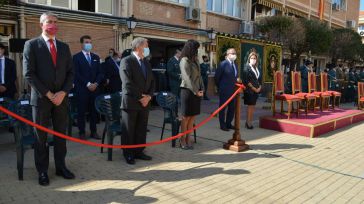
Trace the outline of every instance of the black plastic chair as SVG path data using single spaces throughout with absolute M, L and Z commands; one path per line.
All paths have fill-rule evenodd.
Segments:
M 118 93 L 102 95 L 98 96 L 95 101 L 95 105 L 97 112 L 105 117 L 105 126 L 104 130 L 105 134 L 102 135 L 102 143 L 103 145 L 105 141 L 105 137 L 107 134 L 107 141 L 109 145 L 113 145 L 113 140 L 116 135 L 121 135 L 121 127 L 120 120 L 121 118 L 120 111 L 121 95 L 118 91 Z M 112 161 L 112 148 L 108 148 L 108 161 Z M 103 153 L 103 147 L 101 147 L 101 153 Z
M 4 127 L 9 128 L 10 126 L 9 116 L 6 114 L 2 112 L 0 112 L 0 127 Z M 5 97 L 1 97 L 0 100 L 0 105 L 4 107 L 5 108 L 9 109 L 9 107 L 14 101 L 12 99 Z
M 75 121 L 77 118 L 77 98 L 75 94 L 76 93 L 69 93 L 68 97 L 69 109 L 69 114 L 68 129 L 67 131 L 69 136 L 72 136 L 72 128 L 75 123 Z
M 36 140 L 36 136 L 34 132 L 34 128 L 24 123 L 13 118 L 9 118 L 11 123 L 14 128 L 14 132 L 16 139 L 16 145 L 17 163 L 18 179 L 23 180 L 24 156 L 26 148 L 32 148 Z M 30 104 L 28 99 L 22 99 L 24 100 L 14 101 L 9 107 L 10 110 L 20 116 L 29 120 L 32 120 L 32 108 Z M 53 137 L 48 137 L 48 147 L 52 145 Z
M 162 141 L 166 123 L 167 124 L 171 124 L 172 128 L 172 136 L 177 135 L 179 132 L 180 127 L 181 123 L 177 116 L 176 109 L 177 102 L 176 97 L 173 93 L 169 92 L 159 92 L 156 97 L 156 100 L 159 106 L 163 109 L 164 113 L 164 117 L 161 135 L 160 139 Z M 194 141 L 196 144 L 196 130 L 194 130 Z M 172 147 L 175 147 L 175 140 L 173 140 L 172 143 Z

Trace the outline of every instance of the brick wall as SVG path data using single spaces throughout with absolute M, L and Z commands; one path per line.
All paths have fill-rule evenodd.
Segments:
M 239 31 L 241 20 L 236 19 L 225 16 L 220 15 L 208 12 L 206 13 L 207 17 L 206 21 L 207 21 L 206 26 L 209 30 L 209 28 L 214 28 L 216 31 L 221 32 L 237 34 L 239 33 Z
M 139 19 L 151 21 L 164 23 L 176 25 L 185 26 L 193 28 L 199 28 L 199 23 L 187 21 L 185 19 L 185 6 L 173 4 L 160 1 L 142 0 L 135 0 L 133 3 L 133 13 L 136 18 Z
M 114 48 L 116 43 L 116 34 L 111 25 L 90 24 L 90 23 L 71 21 L 59 21 L 59 30 L 57 38 L 66 43 L 69 44 L 72 54 L 79 52 L 81 48 L 79 40 L 82 35 L 90 35 L 93 40 L 93 52 L 97 54 L 102 58 L 104 58 L 107 56 L 109 48 Z M 27 38 L 33 38 L 39 36 L 41 32 L 38 19 L 26 19 L 26 34 Z

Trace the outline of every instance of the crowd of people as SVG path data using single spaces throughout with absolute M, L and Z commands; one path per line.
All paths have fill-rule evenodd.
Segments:
M 73 92 L 77 98 L 77 123 L 80 139 L 94 138 L 100 139 L 96 126 L 98 118 L 95 106 L 95 98 L 101 94 L 121 93 L 121 143 L 127 145 L 142 144 L 146 143 L 147 127 L 151 103 L 155 90 L 156 81 L 150 61 L 150 51 L 147 39 L 139 37 L 132 40 L 131 49 L 121 54 L 113 49 L 109 49 L 109 56 L 103 61 L 93 50 L 92 36 L 85 35 L 80 38 L 80 51 L 72 56 L 69 46 L 56 38 L 58 31 L 58 17 L 52 13 L 45 13 L 40 17 L 41 35 L 25 43 L 23 57 L 23 74 L 31 89 L 30 103 L 32 107 L 34 122 L 48 128 L 51 120 L 55 131 L 65 134 L 68 124 L 68 93 Z M 198 50 L 201 44 L 195 40 L 188 40 L 181 49 L 177 49 L 172 57 L 168 60 L 161 60 L 158 68 L 165 70 L 168 89 L 176 98 L 177 102 L 176 111 L 181 117 L 181 132 L 192 129 L 196 118 L 201 112 L 201 100 L 209 100 L 207 93 L 209 77 L 211 70 L 208 56 L 203 56 L 200 60 Z M 246 88 L 244 92 L 244 103 L 247 107 L 246 129 L 253 129 L 253 116 L 258 97 L 262 91 L 262 73 L 259 67 L 259 56 L 255 51 L 251 51 L 241 71 L 242 81 Z M 225 59 L 218 65 L 214 75 L 214 80 L 219 96 L 219 107 L 229 99 L 236 89 L 236 84 L 239 80 L 239 67 L 237 63 L 237 51 L 233 48 L 228 48 L 225 53 Z M 357 93 L 356 88 L 358 81 L 364 81 L 364 70 L 344 68 L 340 63 L 337 67 L 332 65 L 327 67 L 329 89 L 344 93 L 342 99 L 345 103 L 354 101 L 353 95 Z M 16 70 L 14 62 L 4 56 L 5 46 L 0 43 L 0 97 L 16 98 L 17 89 L 16 84 Z M 49 163 L 49 154 L 47 146 L 47 134 L 42 131 L 35 129 L 36 141 L 34 145 L 35 163 L 39 176 L 39 185 L 49 185 L 48 169 Z M 67 179 L 74 179 L 75 175 L 67 168 L 65 160 L 67 151 L 65 139 L 54 137 L 54 156 L 57 175 Z M 234 98 L 219 114 L 219 123 L 221 131 L 228 131 L 235 128 L 232 122 L 234 118 L 236 102 Z M 127 164 L 133 165 L 138 160 L 149 160 L 153 158 L 144 153 L 144 148 L 123 149 L 123 155 Z M 300 68 L 302 80 L 302 91 L 308 93 L 307 72 L 314 72 L 312 61 L 306 61 L 304 66 Z M 179 147 L 183 150 L 193 150 L 193 143 L 189 134 L 181 137 L 179 141 Z M 86 136 L 86 115 L 88 115 L 90 134 Z

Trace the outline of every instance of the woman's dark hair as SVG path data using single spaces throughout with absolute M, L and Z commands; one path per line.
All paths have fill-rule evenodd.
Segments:
M 200 46 L 199 42 L 198 42 L 194 40 L 188 40 L 185 44 L 181 52 L 181 58 L 186 57 L 190 60 L 195 60 L 198 55 L 198 49 Z

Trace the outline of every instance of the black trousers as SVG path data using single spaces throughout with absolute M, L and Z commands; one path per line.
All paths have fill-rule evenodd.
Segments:
M 58 132 L 65 134 L 67 129 L 68 123 L 68 103 L 65 99 L 60 106 L 56 106 L 49 101 L 45 103 L 40 106 L 33 106 L 32 113 L 33 111 L 33 118 L 34 122 L 42 126 L 49 127 L 50 120 L 53 125 L 53 129 Z M 34 151 L 35 163 L 37 170 L 39 173 L 48 171 L 49 161 L 49 148 L 47 145 L 47 133 L 39 130 L 35 129 L 36 137 L 36 141 L 34 145 Z M 54 146 L 54 155 L 55 165 L 56 169 L 60 169 L 65 168 L 65 159 L 67 151 L 66 144 L 66 140 L 55 136 L 53 136 Z
M 122 133 L 121 143 L 124 145 L 141 144 L 145 144 L 146 142 L 146 138 L 147 126 L 148 122 L 149 110 L 128 110 L 122 109 L 122 119 L 121 123 Z M 134 157 L 137 156 L 142 153 L 145 148 L 143 147 L 144 148 L 123 149 L 123 153 L 125 157 L 130 156 Z
M 78 103 L 77 110 L 78 110 L 77 117 L 77 123 L 79 130 L 80 135 L 85 133 L 86 122 L 85 118 L 86 112 L 89 112 L 90 121 L 89 126 L 90 124 L 90 131 L 95 134 L 97 130 L 96 126 L 97 120 L 97 112 L 95 106 L 95 101 L 97 94 L 95 93 L 84 93 L 77 96 Z
M 220 128 L 226 128 L 231 125 L 234 118 L 235 112 L 235 99 L 233 99 L 224 109 L 223 108 L 219 114 L 219 118 Z M 219 106 L 222 106 L 231 96 L 232 95 L 224 94 L 220 94 L 219 97 Z

